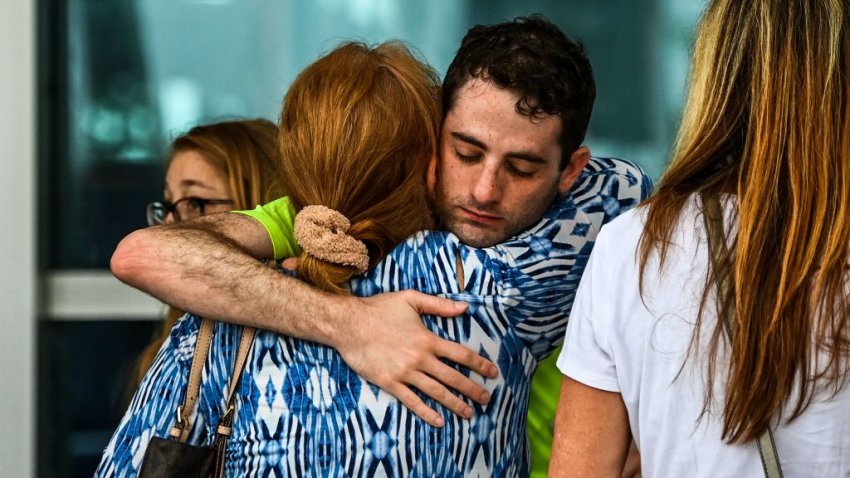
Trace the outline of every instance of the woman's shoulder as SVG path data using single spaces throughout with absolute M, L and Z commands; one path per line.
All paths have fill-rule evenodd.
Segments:
M 653 187 L 653 182 L 641 167 L 632 162 L 618 158 L 600 157 L 592 157 L 579 176 L 574 185 L 570 188 L 569 195 L 579 209 L 591 211 L 598 210 L 604 211 L 609 217 L 617 216 L 620 212 L 634 207 L 649 196 Z
M 376 267 L 360 277 L 354 279 L 351 284 L 351 290 L 354 294 L 362 296 L 371 296 L 379 293 L 413 288 L 425 292 L 433 291 L 435 270 L 441 264 L 453 265 L 453 261 L 445 261 L 449 257 L 457 255 L 458 243 L 457 237 L 448 232 L 427 230 L 417 232 L 395 247 Z

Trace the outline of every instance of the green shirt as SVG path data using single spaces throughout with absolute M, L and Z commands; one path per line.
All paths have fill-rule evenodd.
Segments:
M 296 212 L 289 198 L 285 196 L 263 205 L 259 205 L 252 210 L 234 212 L 252 217 L 261 223 L 266 230 L 272 243 L 274 252 L 274 259 L 277 260 L 300 255 L 301 251 L 294 237 L 294 219 Z
M 561 381 L 563 376 L 555 364 L 562 348 L 558 347 L 548 358 L 540 362 L 532 380 L 529 395 L 529 403 L 527 419 L 527 431 L 529 443 L 531 450 L 531 478 L 547 478 L 553 438 L 553 431 L 555 414 L 559 398 Z

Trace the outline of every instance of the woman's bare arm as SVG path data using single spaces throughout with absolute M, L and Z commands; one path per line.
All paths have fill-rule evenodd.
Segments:
M 620 478 L 623 472 L 631 440 L 627 411 L 620 394 L 592 388 L 568 377 L 564 377 L 555 423 L 554 439 L 549 471 L 549 477 L 566 478 L 584 477 L 603 478 Z

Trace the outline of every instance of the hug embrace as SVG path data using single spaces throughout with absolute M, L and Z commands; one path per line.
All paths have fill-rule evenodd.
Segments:
M 563 375 L 550 476 L 759 476 L 782 469 L 787 476 L 843 476 L 848 474 L 849 406 L 846 268 L 850 238 L 850 105 L 848 7 L 845 2 L 713 1 L 700 24 L 688 103 L 671 165 L 651 199 L 651 182 L 637 166 L 619 159 L 593 157 L 583 143 L 596 91 L 585 50 L 538 15 L 469 30 L 441 86 L 433 71 L 401 45 L 344 43 L 305 69 L 286 93 L 277 134 L 279 195 L 253 210 L 218 214 L 137 231 L 123 240 L 112 259 L 113 272 L 121 279 L 187 312 L 170 330 L 106 450 L 96 476 L 143 476 L 152 439 L 220 446 L 216 473 L 231 476 L 527 476 L 531 469 L 526 431 L 530 383 L 539 363 L 566 339 L 557 363 Z M 286 273 L 264 264 L 261 259 L 283 261 Z M 559 383 L 547 388 L 556 397 Z

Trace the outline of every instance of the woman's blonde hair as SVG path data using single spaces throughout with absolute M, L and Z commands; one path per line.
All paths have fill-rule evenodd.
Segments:
M 724 192 L 737 194 L 737 234 L 727 257 L 712 263 L 701 305 L 722 276 L 731 277 L 735 289 L 718 297 L 719 318 L 708 346 L 708 388 L 704 412 L 710 408 L 715 379 L 726 384 L 723 411 L 724 438 L 732 443 L 755 439 L 777 415 L 790 421 L 802 414 L 818 390 L 835 394 L 847 383 L 849 354 L 847 270 L 850 241 L 850 23 L 847 0 L 715 0 L 710 3 L 702 18 L 695 47 L 690 91 L 672 163 L 648 204 L 648 217 L 640 251 L 642 273 L 651 254 L 658 252 L 662 265 L 685 202 L 695 193 L 715 202 Z M 731 343 L 731 364 L 718 362 L 718 348 L 727 341 L 723 318 L 730 308 L 736 316 L 736 331 Z M 715 216 L 709 220 L 709 229 L 734 236 Z M 702 322 L 702 306 L 691 345 L 693 352 Z
M 437 153 L 437 140 L 441 115 L 438 76 L 429 66 L 416 59 L 404 45 L 399 43 L 384 43 L 372 48 L 360 43 L 344 43 L 309 66 L 296 78 L 286 94 L 280 121 L 279 136 L 282 185 L 298 211 L 308 205 L 321 205 L 340 212 L 352 223 L 348 234 L 366 244 L 371 268 L 397 244 L 413 233 L 433 226 L 433 218 L 426 198 L 425 175 L 428 163 Z M 356 272 L 356 268 L 327 262 L 305 252 L 300 257 L 298 272 L 301 278 L 324 290 L 343 293 L 347 282 Z
M 176 138 L 172 144 L 167 166 L 178 152 L 195 151 L 199 153 L 212 165 L 219 169 L 226 175 L 229 188 L 229 197 L 233 202 L 234 209 L 241 210 L 250 209 L 283 195 L 278 187 L 277 169 L 279 152 L 276 144 L 277 128 L 272 122 L 264 119 L 225 121 L 197 126 Z M 140 381 L 150 366 L 162 344 L 169 334 L 177 319 L 185 312 L 171 306 L 168 311 L 161 331 L 140 355 L 136 376 L 136 384 Z
M 278 183 L 277 170 L 279 153 L 276 145 L 277 127 L 270 121 L 263 119 L 234 120 L 196 126 L 173 141 L 169 161 L 178 153 L 185 151 L 197 151 L 211 164 L 225 173 L 234 209 L 241 210 L 250 209 L 281 196 L 276 187 Z

